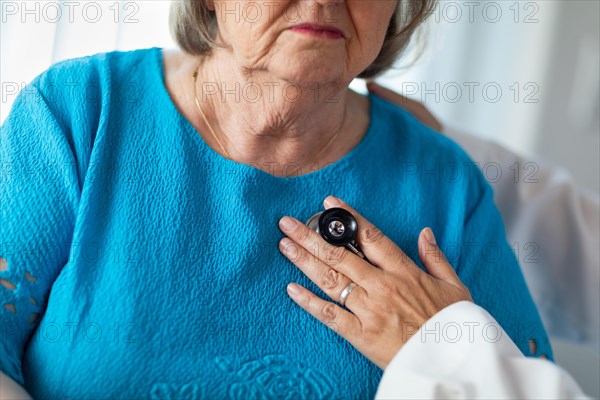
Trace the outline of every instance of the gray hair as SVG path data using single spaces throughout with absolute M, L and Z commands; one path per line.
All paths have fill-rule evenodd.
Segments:
M 392 67 L 395 62 L 408 46 L 414 33 L 432 12 L 435 6 L 436 0 L 399 0 L 398 5 L 391 19 L 381 50 L 374 62 L 365 69 L 358 77 L 366 79 L 374 78 Z M 214 48 L 218 46 L 215 40 L 217 32 L 217 20 L 215 12 L 208 9 L 204 0 L 175 0 L 171 6 L 169 20 L 171 34 L 180 48 L 190 54 L 197 55 L 208 54 Z

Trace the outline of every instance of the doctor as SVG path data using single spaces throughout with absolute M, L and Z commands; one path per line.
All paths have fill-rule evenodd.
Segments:
M 457 142 L 479 166 L 492 166 L 487 177 L 494 190 L 494 201 L 504 220 L 508 240 L 516 251 L 525 277 L 548 334 L 553 337 L 593 348 L 600 353 L 600 292 L 597 285 L 600 280 L 600 200 L 596 194 L 577 186 L 572 177 L 564 170 L 548 164 L 543 160 L 518 155 L 491 141 L 442 126 L 421 103 L 409 99 L 370 82 L 367 88 L 379 96 L 406 109 L 422 122 Z
M 340 207 L 350 211 L 358 221 L 359 230 L 358 241 L 367 257 L 376 263 L 382 254 L 405 260 L 403 268 L 381 270 L 368 264 L 328 263 L 330 267 L 347 276 L 356 284 L 352 291 L 345 290 L 336 301 L 349 307 L 349 312 L 333 302 L 324 300 L 293 282 L 287 287 L 288 294 L 297 304 L 343 337 L 384 371 L 377 394 L 376 399 L 425 398 L 432 399 L 469 398 L 588 398 L 568 373 L 545 358 L 526 358 L 489 313 L 473 303 L 471 296 L 437 246 L 433 232 L 428 227 L 422 231 L 418 239 L 419 257 L 428 272 L 423 272 L 393 243 L 379 231 L 373 236 L 373 226 L 349 205 L 331 196 L 324 201 L 325 208 Z M 576 273 L 597 282 L 598 268 L 597 243 L 598 201 L 583 193 L 578 193 L 573 185 L 564 185 L 565 177 L 558 171 L 544 168 L 541 175 L 546 179 L 533 190 L 516 184 L 494 187 L 502 191 L 496 201 L 507 220 L 506 200 L 510 200 L 517 216 L 524 214 L 544 215 L 559 205 L 559 214 L 570 219 L 556 218 L 563 231 L 580 240 L 577 245 L 555 243 L 558 249 L 552 252 L 559 258 L 553 263 L 546 263 L 548 277 L 555 271 L 560 276 Z M 423 122 L 441 132 L 441 125 L 423 106 L 371 83 L 369 90 L 407 109 Z M 468 152 L 479 151 L 476 162 L 484 155 L 495 154 L 495 162 L 512 162 L 516 156 L 501 148 L 459 134 L 455 138 Z M 288 246 L 293 254 L 303 250 L 310 253 L 309 243 L 321 238 L 300 223 L 292 232 L 285 232 L 291 241 Z M 592 314 L 581 316 L 580 337 L 589 344 L 596 342 L 598 319 Z M 583 292 L 573 301 L 567 301 L 561 312 L 581 304 L 597 305 L 597 290 L 583 286 Z M 534 230 L 537 218 L 529 218 L 531 222 L 511 232 L 512 221 L 508 218 L 509 235 L 530 234 L 529 240 L 540 237 Z M 311 262 L 297 264 L 308 276 Z M 565 291 L 565 284 L 559 280 L 551 283 L 560 291 Z M 581 263 L 575 270 L 564 268 L 575 260 Z M 548 200 L 539 207 L 539 195 Z M 564 201 L 577 196 L 579 202 Z M 570 258 L 570 263 L 558 263 Z

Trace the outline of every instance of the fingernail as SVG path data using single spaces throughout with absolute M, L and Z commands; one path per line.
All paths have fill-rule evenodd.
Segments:
M 342 204 L 340 199 L 336 197 L 332 196 L 328 196 L 324 201 L 326 207 L 340 207 Z
M 279 225 L 283 231 L 290 231 L 294 229 L 297 226 L 298 222 L 294 219 L 290 217 L 286 216 L 279 221 Z
M 287 250 L 287 248 L 286 246 L 290 243 L 290 239 L 286 237 L 284 238 L 283 238 L 279 241 L 278 246 L 281 251 L 283 251 Z
M 435 237 L 432 230 L 428 227 L 424 229 L 424 235 L 427 242 L 432 245 L 436 245 L 436 242 Z
M 287 285 L 287 291 L 290 296 L 296 298 L 300 295 L 300 291 L 297 285 L 291 283 Z

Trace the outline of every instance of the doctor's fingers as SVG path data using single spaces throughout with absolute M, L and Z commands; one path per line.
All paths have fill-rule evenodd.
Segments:
M 344 289 L 352 282 L 350 278 L 330 267 L 314 256 L 303 247 L 289 238 L 283 238 L 280 242 L 279 247 L 281 252 L 293 263 L 312 281 L 332 299 L 338 302 Z M 345 306 L 357 315 L 361 315 L 366 309 L 366 292 L 363 287 L 358 286 L 353 289 L 346 299 Z
M 295 283 L 290 283 L 288 287 L 287 291 L 292 300 L 306 311 L 352 344 L 355 348 L 360 340 L 362 329 L 362 324 L 357 316 L 335 304 L 322 299 L 307 289 Z
M 442 132 L 443 128 L 441 124 L 425 106 L 425 105 L 420 102 L 411 99 L 379 85 L 374 82 L 368 82 L 367 87 L 370 93 L 375 93 L 380 97 L 405 109 L 414 116 L 417 120 L 438 132 Z
M 382 272 L 376 268 L 344 248 L 330 244 L 323 239 L 320 234 L 311 229 L 307 226 L 294 218 L 290 217 L 285 217 L 280 220 L 279 225 L 281 229 L 288 237 L 301 246 L 318 260 L 344 275 L 354 282 L 364 287 L 366 281 L 371 281 L 374 276 Z
M 414 270 L 419 268 L 414 263 L 393 241 L 383 234 L 381 230 L 361 215 L 349 205 L 340 199 L 329 195 L 324 201 L 324 205 L 326 209 L 337 207 L 343 208 L 353 214 L 358 224 L 358 229 L 357 240 L 362 250 L 371 263 L 385 271 L 392 272 L 406 272 L 406 270 Z

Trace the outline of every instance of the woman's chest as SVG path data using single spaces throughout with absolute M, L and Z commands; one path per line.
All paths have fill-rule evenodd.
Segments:
M 408 243 L 416 250 L 416 234 L 432 217 L 425 203 L 427 197 L 387 180 L 374 180 L 359 176 L 332 176 L 306 184 L 290 181 L 275 184 L 262 174 L 240 177 L 225 170 L 195 175 L 189 168 L 145 176 L 137 172 L 113 185 L 94 185 L 84 190 L 69 260 L 53 286 L 46 313 L 27 350 L 24 366 L 31 392 L 39 397 L 225 398 L 373 398 L 382 372 L 339 336 L 299 308 L 288 297 L 284 288 L 290 282 L 298 282 L 322 296 L 326 296 L 279 252 L 277 244 L 283 236 L 276 223 L 283 215 L 290 215 L 304 221 L 322 208 L 322 200 L 331 193 L 349 202 L 411 254 Z
M 197 196 L 195 191 L 171 193 L 161 200 L 156 189 L 135 194 L 138 199 L 89 199 L 88 211 L 76 231 L 70 259 L 53 286 L 45 315 L 26 352 L 25 367 L 29 388 L 38 397 L 219 398 L 362 398 L 374 396 L 381 371 L 334 332 L 311 317 L 291 301 L 284 290 L 288 282 L 297 282 L 319 293 L 318 288 L 279 252 L 277 244 L 282 235 L 277 226 L 278 218 L 287 214 L 300 218 L 320 209 L 317 193 L 302 197 L 244 187 L 225 188 L 217 186 L 206 187 L 205 196 Z

